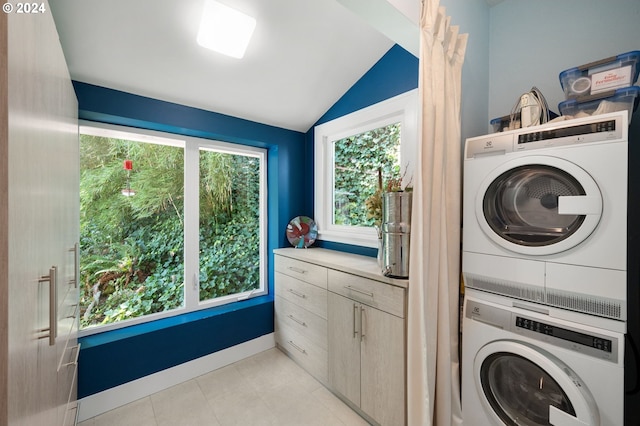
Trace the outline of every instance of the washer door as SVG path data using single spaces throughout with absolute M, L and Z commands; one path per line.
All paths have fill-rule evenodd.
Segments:
M 511 341 L 497 341 L 484 346 L 477 354 L 474 361 L 474 376 L 477 392 L 489 417 L 493 420 L 495 425 L 520 426 L 537 426 L 544 425 L 567 426 L 600 426 L 599 415 L 594 399 L 582 381 L 563 363 L 550 354 L 522 343 Z
M 602 212 L 602 196 L 596 183 L 586 171 L 572 163 L 555 157 L 537 156 L 527 156 L 505 163 L 491 172 L 481 185 L 476 198 L 476 215 L 480 226 L 488 237 L 504 248 L 517 253 L 533 255 L 547 255 L 561 252 L 577 246 L 591 234 L 599 223 Z

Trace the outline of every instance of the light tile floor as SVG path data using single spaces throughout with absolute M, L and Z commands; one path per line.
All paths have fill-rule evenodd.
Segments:
M 363 426 L 369 424 L 279 350 L 274 348 L 248 358 L 85 421 L 79 426 L 224 426 L 233 425 L 252 426 L 256 425 L 299 426 Z

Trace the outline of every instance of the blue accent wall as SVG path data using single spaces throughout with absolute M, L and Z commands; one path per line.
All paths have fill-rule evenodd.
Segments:
M 359 80 L 319 119 L 314 126 L 330 121 L 398 95 L 414 89 L 418 88 L 419 68 L 418 59 L 399 45 L 395 45 Z M 375 257 L 378 249 L 331 242 L 317 241 L 316 245 L 324 248 Z M 307 132 L 306 138 L 309 155 L 308 166 L 311 171 L 314 166 L 313 158 L 314 148 L 314 127 Z M 313 200 L 312 196 L 308 202 L 310 212 L 314 211 Z M 313 180 L 313 172 L 309 173 Z
M 86 120 L 248 145 L 267 149 L 268 173 L 268 257 L 269 295 L 227 305 L 97 334 L 81 338 L 82 347 L 79 360 L 78 397 L 82 398 L 273 332 L 273 248 L 289 246 L 284 232 L 290 219 L 299 215 L 313 216 L 313 127 L 305 134 L 217 113 L 167 102 L 80 82 L 73 82 L 79 102 L 79 118 Z M 318 120 L 317 125 L 416 88 L 418 83 L 418 59 L 397 45 L 389 50 L 347 93 Z M 376 256 L 376 249 L 345 245 L 317 242 L 318 246 L 365 255 Z
M 236 345 L 272 332 L 274 323 L 272 299 L 264 297 L 236 303 L 229 304 L 219 308 L 191 313 L 86 337 L 79 339 L 82 345 L 79 359 L 78 392 L 79 399 L 128 382 Z
M 82 348 L 80 354 L 78 385 L 78 393 L 81 398 L 273 332 L 273 249 L 288 245 L 285 235 L 286 225 L 292 217 L 306 213 L 305 205 L 308 201 L 303 195 L 313 186 L 301 160 L 306 156 L 305 134 L 203 110 L 157 100 L 80 82 L 73 82 L 79 102 L 79 118 L 87 120 L 248 145 L 267 149 L 268 175 L 268 275 L 269 295 L 227 305 L 81 338 Z
M 316 123 L 318 125 L 340 117 L 417 88 L 419 75 L 419 67 L 418 58 L 398 45 L 394 45 L 373 67 L 350 88 Z

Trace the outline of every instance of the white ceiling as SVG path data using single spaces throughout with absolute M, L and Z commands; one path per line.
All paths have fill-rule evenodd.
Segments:
M 307 131 L 394 43 L 335 0 L 220 0 L 226 4 L 255 17 L 257 24 L 252 40 L 243 59 L 232 59 L 197 46 L 196 37 L 204 0 L 49 0 L 71 75 L 75 80 L 217 112 L 293 130 Z

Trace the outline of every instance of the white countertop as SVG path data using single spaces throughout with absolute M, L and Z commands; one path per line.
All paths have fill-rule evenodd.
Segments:
M 290 248 L 282 248 L 274 250 L 274 254 L 280 255 L 352 274 L 382 282 L 407 289 L 409 281 L 408 279 L 399 279 L 387 277 L 382 274 L 376 258 L 321 248 L 314 247 L 304 249 Z

